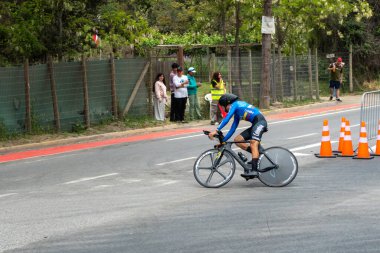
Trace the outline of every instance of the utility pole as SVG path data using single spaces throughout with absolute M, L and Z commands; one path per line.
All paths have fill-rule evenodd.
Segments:
M 264 0 L 264 10 L 262 24 L 262 70 L 261 81 L 260 96 L 259 107 L 264 109 L 268 109 L 270 105 L 270 72 L 271 50 L 271 34 L 274 33 L 274 21 L 273 24 L 269 21 L 272 17 L 272 0 Z M 273 26 L 273 30 L 269 29 Z

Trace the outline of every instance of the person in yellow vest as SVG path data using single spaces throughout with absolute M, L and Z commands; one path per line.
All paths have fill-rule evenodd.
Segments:
M 226 87 L 221 74 L 220 72 L 215 72 L 211 81 L 211 87 L 210 85 L 212 100 L 210 110 L 211 125 L 215 125 L 216 122 L 220 123 L 222 121 L 222 117 L 220 109 L 218 106 L 218 102 L 221 96 L 225 94 L 226 92 Z

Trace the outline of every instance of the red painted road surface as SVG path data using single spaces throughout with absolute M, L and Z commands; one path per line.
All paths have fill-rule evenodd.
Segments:
M 179 135 L 193 133 L 200 133 L 203 128 L 191 128 L 187 129 L 166 130 L 165 132 L 160 132 L 150 133 L 139 135 L 121 138 L 117 138 L 99 141 L 59 146 L 26 151 L 10 153 L 4 155 L 0 155 L 0 163 L 8 162 L 13 161 L 35 157 L 39 157 L 69 152 L 106 146 L 124 143 L 141 141 L 174 136 Z M 309 109 L 305 111 L 293 112 L 288 112 L 267 116 L 265 117 L 269 120 L 280 120 L 293 118 L 327 112 L 332 111 L 336 111 L 360 107 L 360 104 L 351 104 L 349 105 L 340 105 L 322 108 L 313 109 Z

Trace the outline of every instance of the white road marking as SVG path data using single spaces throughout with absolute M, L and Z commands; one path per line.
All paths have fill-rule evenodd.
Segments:
M 111 187 L 114 185 L 100 185 L 93 187 L 93 189 L 98 189 Z
M 173 163 L 184 161 L 192 159 L 196 159 L 198 157 L 190 157 L 188 158 L 180 159 L 172 161 L 160 163 L 155 165 L 157 165 L 160 166 Z
M 303 146 L 290 149 L 290 151 L 294 152 L 297 151 L 311 148 L 315 147 L 320 146 L 321 143 L 319 142 L 317 143 Z M 336 143 L 339 141 L 331 141 L 331 143 Z
M 293 153 L 296 157 L 309 156 L 312 154 L 308 154 L 295 152 Z
M 269 123 L 269 126 L 273 124 L 285 123 L 293 121 L 298 121 L 298 120 L 314 118 L 319 117 L 325 117 L 327 115 L 332 115 L 345 112 L 349 112 L 353 111 L 360 110 L 360 108 L 356 108 L 352 109 L 339 111 L 335 111 L 330 113 L 320 114 L 314 114 L 307 116 L 300 117 L 284 120 L 272 122 Z
M 198 134 L 196 135 L 192 135 L 188 136 L 180 137 L 175 138 L 167 139 L 167 141 L 179 140 L 183 139 L 192 138 L 200 136 L 204 136 L 204 134 Z
M 287 138 L 289 140 L 293 139 L 297 139 L 310 136 L 318 134 L 319 133 L 309 133 L 311 134 L 307 134 L 293 137 Z
M 154 183 L 160 184 L 162 186 L 174 184 L 178 182 L 179 181 L 173 180 L 154 180 Z
M 16 195 L 19 193 L 7 193 L 9 194 L 4 194 L 0 195 L 0 199 L 1 198 L 9 196 Z
M 82 182 L 87 181 L 93 180 L 106 177 L 114 176 L 120 174 L 118 173 L 109 173 L 111 174 L 107 174 L 94 177 L 83 178 L 76 180 L 71 181 L 63 183 L 64 184 L 73 184 Z
M 140 182 L 143 180 L 141 179 L 121 179 L 122 182 L 129 183 L 135 183 Z

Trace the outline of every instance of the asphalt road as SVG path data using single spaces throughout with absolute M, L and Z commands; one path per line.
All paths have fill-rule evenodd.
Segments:
M 214 144 L 200 133 L 116 145 L 0 164 L 0 252 L 39 252 L 43 253 L 82 252 L 139 252 L 143 253 L 174 252 L 379 252 L 380 240 L 380 175 L 379 156 L 371 160 L 354 160 L 350 158 L 318 159 L 313 154 L 318 153 L 323 119 L 329 119 L 331 140 L 338 141 L 341 116 L 350 119 L 353 139 L 355 146 L 359 137 L 359 109 L 351 109 L 293 119 L 270 121 L 269 132 L 264 135 L 263 145 L 267 147 L 276 145 L 288 148 L 296 154 L 300 166 L 298 176 L 289 186 L 282 188 L 270 188 L 255 180 L 247 182 L 239 176 L 240 170 L 228 185 L 218 189 L 206 189 L 197 184 L 192 175 L 192 167 L 196 157 Z

